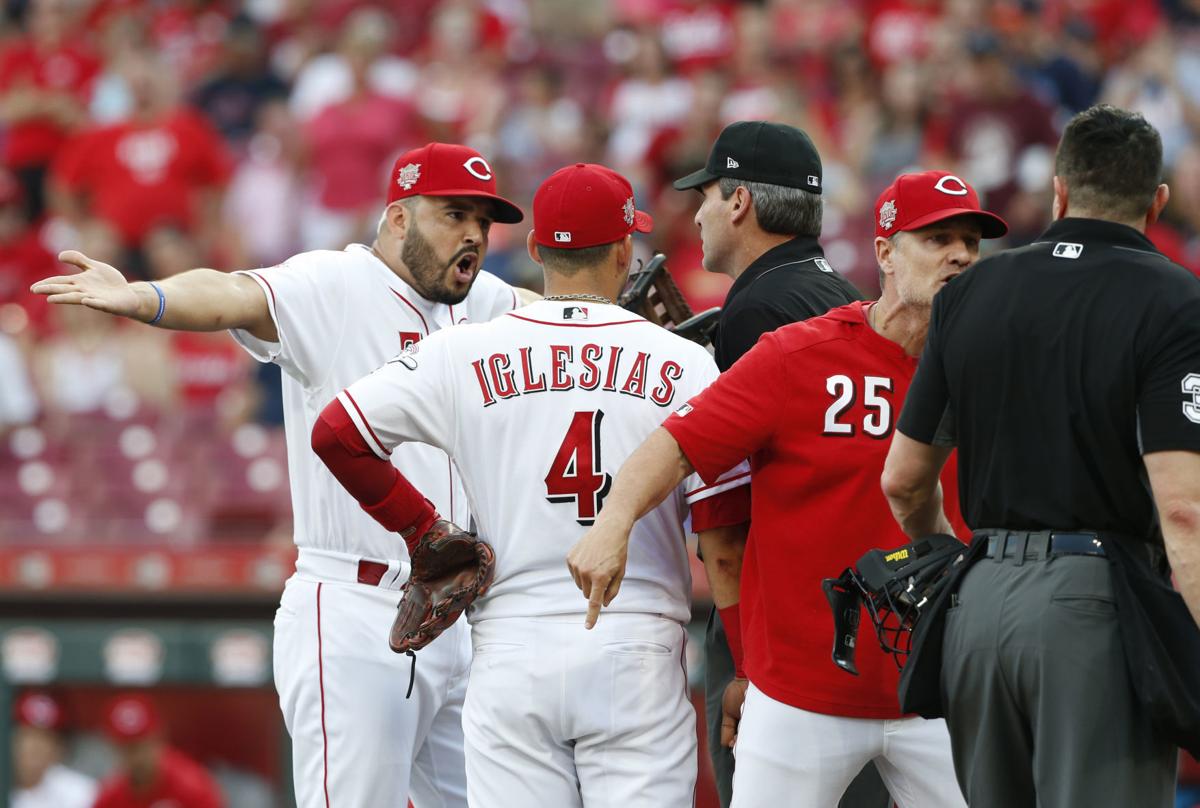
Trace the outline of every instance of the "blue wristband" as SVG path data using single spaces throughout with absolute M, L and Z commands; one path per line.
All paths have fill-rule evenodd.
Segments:
M 150 286 L 156 291 L 159 301 L 159 306 L 156 316 L 147 324 L 152 325 L 156 325 L 162 318 L 165 312 L 165 295 L 157 283 L 150 282 Z

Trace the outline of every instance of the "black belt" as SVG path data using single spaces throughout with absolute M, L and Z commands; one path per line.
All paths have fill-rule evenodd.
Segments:
M 988 536 L 987 558 L 1004 558 L 1043 559 L 1067 555 L 1097 556 L 1104 557 L 1106 553 L 1097 533 L 1086 531 L 1017 531 L 989 530 L 980 532 Z

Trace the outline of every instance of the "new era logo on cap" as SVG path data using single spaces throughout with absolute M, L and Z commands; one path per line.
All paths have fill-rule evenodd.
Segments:
M 1073 259 L 1077 259 L 1081 256 L 1083 249 L 1083 245 L 1078 243 L 1060 242 L 1054 246 L 1052 253 L 1054 257 Z
M 560 243 L 570 243 L 572 240 L 572 233 L 565 231 L 554 231 L 554 241 Z
M 732 169 L 741 167 L 738 161 L 731 157 L 727 157 L 726 164 L 726 168 Z

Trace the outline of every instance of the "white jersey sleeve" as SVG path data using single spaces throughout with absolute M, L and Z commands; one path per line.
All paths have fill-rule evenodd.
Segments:
M 343 390 L 337 397 L 367 443 L 378 456 L 387 459 L 398 444 L 415 441 L 431 445 L 453 455 L 457 417 L 451 370 L 451 331 L 440 331 L 403 351 L 380 368 Z
M 233 338 L 260 362 L 276 362 L 286 372 L 306 387 L 321 387 L 330 371 L 340 349 L 347 311 L 346 273 L 337 270 L 345 254 L 332 251 L 314 251 L 300 254 L 275 267 L 238 272 L 253 278 L 261 287 L 278 334 L 278 342 L 260 340 L 243 330 L 232 330 Z
M 482 315 L 475 318 L 475 322 L 484 322 L 516 309 L 521 305 L 515 290 L 512 286 L 498 277 L 487 272 L 481 272 L 472 288 L 473 303 L 481 308 Z

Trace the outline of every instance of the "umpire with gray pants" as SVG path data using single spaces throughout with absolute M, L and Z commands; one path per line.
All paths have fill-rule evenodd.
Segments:
M 724 373 L 765 334 L 785 325 L 815 317 L 862 298 L 857 289 L 828 264 L 818 240 L 822 224 L 822 164 L 814 144 L 803 131 L 787 125 L 761 121 L 738 121 L 727 126 L 715 141 L 704 167 L 674 183 L 676 190 L 698 190 L 704 197 L 695 218 L 701 232 L 704 269 L 733 277 L 714 338 L 715 362 Z M 745 691 L 745 678 L 735 679 L 735 668 L 721 614 L 715 604 L 710 614 L 705 641 L 705 682 L 709 751 L 722 807 L 730 805 L 734 762 L 731 750 L 720 741 L 723 712 L 740 708 Z M 887 808 L 891 801 L 873 762 L 851 783 L 839 808 Z
M 1037 242 L 981 260 L 934 298 L 928 339 L 885 466 L 883 486 L 896 518 L 913 538 L 945 527 L 937 476 L 953 445 L 957 445 L 962 513 L 976 534 L 973 559 L 943 617 L 940 686 L 960 786 L 971 808 L 1134 806 L 1164 808 L 1173 804 L 1177 748 L 1145 706 L 1147 659 L 1140 658 L 1128 616 L 1144 606 L 1118 586 L 1133 571 L 1169 559 L 1186 606 L 1179 606 L 1186 635 L 1200 611 L 1200 280 L 1164 257 L 1144 234 L 1168 202 L 1159 134 L 1140 115 L 1101 105 L 1080 113 L 1068 124 L 1057 151 L 1052 224 Z

